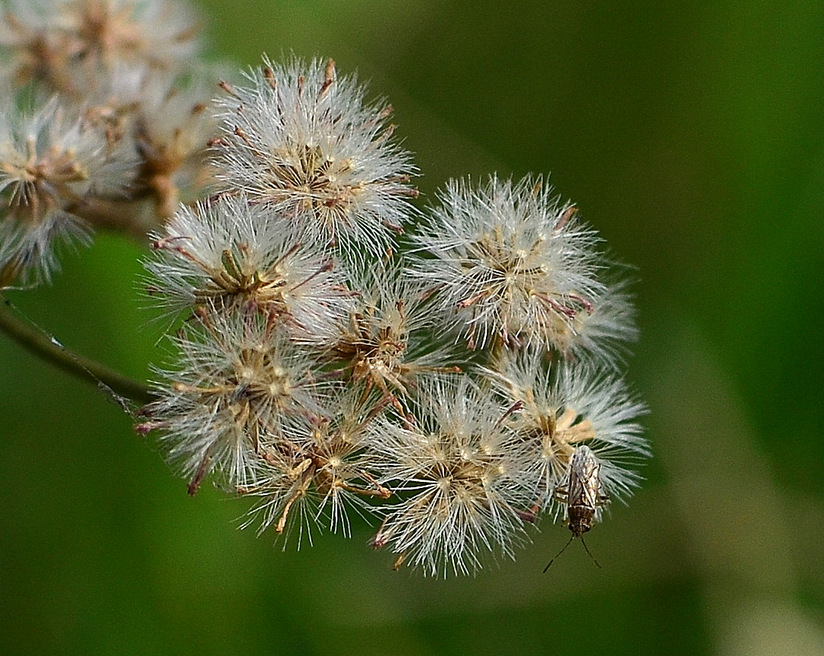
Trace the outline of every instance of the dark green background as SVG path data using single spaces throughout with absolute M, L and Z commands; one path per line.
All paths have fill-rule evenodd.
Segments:
M 515 561 L 494 564 L 474 578 L 434 581 L 390 568 L 391 556 L 367 549 L 368 528 L 359 526 L 352 540 L 323 535 L 311 549 L 281 551 L 271 536 L 235 530 L 246 505 L 207 488 L 191 500 L 157 455 L 132 432 L 128 416 L 94 389 L 55 371 L 0 339 L 0 653 L 121 654 L 620 654 L 824 654 L 824 452 L 821 392 L 824 236 L 824 4 L 817 2 L 641 2 L 339 1 L 202 0 L 214 53 L 243 65 L 257 64 L 260 53 L 334 57 L 342 73 L 358 71 L 374 95 L 391 100 L 401 136 L 424 174 L 418 184 L 427 198 L 451 176 L 552 172 L 552 182 L 605 237 L 617 258 L 638 266 L 637 294 L 642 337 L 628 374 L 652 407 L 647 426 L 656 456 L 645 471 L 647 481 L 628 507 L 617 505 L 587 542 L 604 567 L 598 570 L 576 544 L 543 576 L 540 570 L 567 538 L 567 530 L 547 523 Z M 104 235 L 91 251 L 69 258 L 52 288 L 11 295 L 23 312 L 68 345 L 136 376 L 146 377 L 158 335 L 138 297 L 139 250 L 130 243 Z

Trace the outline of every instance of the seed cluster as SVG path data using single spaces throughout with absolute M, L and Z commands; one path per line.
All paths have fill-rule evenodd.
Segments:
M 5 0 L 0 7 L 0 54 L 5 62 L 0 72 L 0 87 L 4 88 L 0 109 L 0 287 L 37 284 L 49 280 L 58 267 L 59 246 L 87 244 L 95 227 L 122 231 L 141 239 L 175 213 L 180 202 L 201 196 L 213 173 L 208 165 L 208 140 L 215 127 L 214 112 L 208 109 L 213 95 L 210 69 L 195 58 L 199 50 L 197 19 L 184 3 L 173 0 Z
M 580 218 L 577 207 L 561 201 L 541 177 L 451 181 L 425 210 L 415 205 L 413 157 L 394 140 L 390 106 L 366 101 L 366 91 L 353 76 L 340 76 L 333 61 L 291 59 L 282 65 L 266 59 L 236 84 L 223 80 L 204 96 L 192 17 L 165 0 L 43 0 L 9 4 L 0 42 L 9 52 L 9 84 L 16 94 L 52 95 L 36 114 L 0 124 L 0 286 L 45 280 L 56 269 L 55 244 L 87 240 L 94 225 L 150 234 L 148 295 L 173 327 L 171 362 L 155 371 L 155 401 L 143 408 L 139 432 L 153 434 L 162 453 L 194 494 L 206 480 L 255 502 L 247 523 L 310 542 L 316 529 L 350 534 L 352 513 L 376 520 L 374 547 L 391 550 L 397 568 L 405 563 L 432 576 L 472 573 L 483 566 L 486 557 L 512 556 L 541 515 L 593 524 L 609 499 L 628 497 L 639 482 L 637 464 L 650 453 L 637 418 L 646 411 L 620 376 L 628 346 L 637 336 L 622 268 L 605 259 L 597 233 Z M 582 520 L 570 485 L 574 463 L 586 460 L 593 497 Z

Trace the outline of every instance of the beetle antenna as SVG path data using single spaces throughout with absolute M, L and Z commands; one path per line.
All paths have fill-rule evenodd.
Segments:
M 553 563 L 567 548 L 576 536 L 572 535 L 564 546 L 548 564 L 544 569 L 542 573 L 546 573 Z M 583 537 L 584 536 L 579 536 L 584 547 L 587 553 L 598 568 L 603 568 L 600 564 L 590 551 Z
M 564 546 L 556 555 L 553 559 L 551 559 L 547 566 L 544 568 L 543 573 L 546 573 L 555 560 L 563 553 L 575 537 L 573 534 Z
M 599 569 L 603 567 L 600 564 L 590 551 L 584 540 L 583 536 L 580 537 L 581 541 L 587 553 L 590 557 L 594 563 Z

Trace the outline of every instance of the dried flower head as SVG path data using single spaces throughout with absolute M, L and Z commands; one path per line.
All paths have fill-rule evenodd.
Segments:
M 207 69 L 196 75 L 192 72 L 184 78 L 145 67 L 147 66 L 117 66 L 100 86 L 86 97 L 77 110 L 86 120 L 105 132 L 110 143 L 128 142 L 139 157 L 140 165 L 130 186 L 131 196 L 135 198 L 151 195 L 155 200 L 155 223 L 159 224 L 173 215 L 181 198 L 186 202 L 200 198 L 211 181 L 212 168 L 209 164 L 209 142 L 215 135 L 218 126 L 211 106 L 212 86 L 211 75 L 214 71 Z
M 518 475 L 522 465 L 519 445 L 506 421 L 507 410 L 464 377 L 458 382 L 438 378 L 423 382 L 419 390 L 415 423 L 393 421 L 383 415 L 370 424 L 374 467 L 383 472 L 382 480 L 402 497 L 402 501 L 386 509 L 386 518 L 374 542 L 375 546 L 389 545 L 399 556 L 397 567 L 403 562 L 422 569 L 426 575 L 464 574 L 482 568 L 481 552 L 498 552 L 511 556 L 513 545 L 522 534 L 522 515 L 531 500 Z
M 150 293 L 171 324 L 179 323 L 172 365 L 159 370 L 139 433 L 157 432 L 157 442 L 168 462 L 187 478 L 190 495 L 207 479 L 257 502 L 246 521 L 285 535 L 295 529 L 310 541 L 315 528 L 350 535 L 351 512 L 384 518 L 373 542 L 431 577 L 478 571 L 488 554 L 510 556 L 539 511 L 565 515 L 576 538 L 591 528 L 608 497 L 627 497 L 640 480 L 635 465 L 650 453 L 637 419 L 645 410 L 618 376 L 625 344 L 636 335 L 626 282 L 612 275 L 596 234 L 536 176 L 515 182 L 494 177 L 475 189 L 468 180 L 451 182 L 417 227 L 413 252 L 397 258 L 398 234 L 419 215 L 409 200 L 417 194 L 409 179 L 418 172 L 409 154 L 393 137 L 392 108 L 382 101 L 369 102 L 355 76 L 338 76 L 334 61 L 296 59 L 251 69 L 240 86 L 221 81 L 222 97 L 213 100 L 204 79 L 217 73 L 196 60 L 198 25 L 184 0 L 0 0 L 0 88 L 8 86 L 0 118 L 0 288 L 48 280 L 57 267 L 56 246 L 86 242 L 92 229 L 107 227 L 152 241 Z M 470 378 L 454 365 L 460 352 L 463 365 L 487 364 Z M 22 98 L 40 108 L 32 117 L 18 111 Z
M 97 87 L 100 80 L 119 64 L 143 65 L 160 70 L 174 69 L 191 60 L 199 48 L 196 38 L 199 31 L 194 14 L 186 3 L 169 0 L 13 0 L 5 2 L 7 6 L 0 31 L 0 45 L 5 46 L 11 55 L 12 77 L 20 84 L 34 82 L 48 93 L 82 95 Z
M 350 534 L 349 511 L 361 514 L 374 512 L 374 508 L 363 501 L 372 497 L 387 498 L 392 493 L 379 483 L 369 471 L 370 463 L 364 456 L 367 424 L 379 410 L 363 403 L 359 392 L 350 388 L 329 401 L 330 416 L 303 416 L 286 423 L 279 439 L 275 440 L 255 471 L 256 481 L 238 491 L 260 497 L 262 501 L 250 512 L 252 516 L 262 515 L 259 532 L 272 525 L 277 533 L 287 533 L 291 518 L 296 514 L 293 510 L 297 507 L 301 534 L 311 539 L 312 526 L 327 527 L 333 532 L 340 530 L 345 536 Z
M 43 81 L 50 89 L 63 88 L 69 85 L 69 60 L 72 49 L 67 35 L 51 28 L 55 3 L 42 0 L 3 0 L 2 5 L 2 17 L 0 17 L 0 45 L 4 52 L 4 73 L 7 79 L 18 85 L 23 85 L 33 80 Z
M 312 374 L 312 364 L 306 353 L 287 340 L 264 314 L 251 307 L 231 314 L 199 312 L 197 321 L 190 322 L 175 342 L 179 352 L 177 369 L 160 373 L 163 380 L 156 385 L 160 400 L 147 406 L 148 421 L 138 428 L 143 432 L 158 429 L 162 431 L 160 442 L 169 459 L 190 481 L 190 493 L 194 493 L 205 475 L 213 471 L 232 489 L 248 483 L 254 461 L 271 451 L 286 418 L 307 414 L 323 417 L 322 401 L 329 386 L 315 380 Z
M 229 93 L 222 101 L 223 136 L 218 144 L 219 176 L 227 190 L 242 190 L 255 202 L 272 204 L 313 242 L 338 244 L 344 252 L 352 245 L 380 254 L 387 246 L 391 232 L 399 230 L 412 210 L 406 200 L 415 193 L 407 182 L 414 169 L 409 155 L 390 140 L 393 128 L 385 123 L 392 109 L 385 105 L 364 105 L 364 91 L 353 77 L 337 77 L 334 63 L 294 61 L 281 67 L 264 59 L 264 67 L 249 72 L 250 87 L 225 87 Z
M 30 117 L 18 116 L 13 106 L 15 95 L 9 94 L 0 124 L 0 204 L 3 216 L 0 220 L 0 240 L 3 244 L 0 266 L 0 286 L 16 278 L 24 282 L 47 280 L 56 268 L 55 246 L 64 241 L 82 243 L 87 240 L 87 227 L 81 217 L 91 196 L 112 196 L 122 192 L 127 173 L 135 163 L 119 151 L 111 152 L 104 135 L 77 120 L 65 120 L 63 110 L 55 99 Z
M 561 204 L 550 188 L 539 179 L 528 177 L 515 184 L 492 177 L 486 185 L 476 190 L 470 189 L 468 182 L 451 182 L 441 197 L 442 205 L 434 210 L 416 237 L 419 247 L 435 257 L 420 262 L 416 269 L 438 290 L 438 302 L 444 315 L 458 319 L 470 345 L 502 344 L 508 346 L 536 345 L 541 348 L 566 351 L 590 342 L 580 339 L 590 318 L 598 314 L 599 331 L 620 339 L 633 331 L 618 322 L 619 315 L 604 316 L 615 303 L 601 305 L 609 290 L 597 275 L 606 264 L 595 248 L 598 238 L 595 232 L 579 223 L 575 206 Z
M 195 38 L 199 31 L 196 19 L 191 8 L 184 2 L 176 0 L 69 0 L 61 3 L 57 24 L 74 38 L 79 55 L 84 59 L 97 59 L 110 66 L 119 61 L 145 62 L 158 68 L 166 68 L 190 59 L 200 46 Z
M 611 497 L 628 497 L 641 480 L 636 466 L 651 453 L 637 418 L 646 413 L 646 407 L 631 394 L 623 380 L 613 373 L 604 372 L 584 363 L 558 362 L 549 367 L 539 354 L 527 351 L 505 364 L 500 371 L 484 370 L 485 374 L 507 402 L 520 404 L 510 419 L 511 426 L 530 453 L 525 475 L 529 479 L 535 502 L 545 509 L 561 510 L 553 494 L 568 474 L 570 461 L 577 446 L 586 444 L 600 463 L 600 478 L 602 486 Z
M 397 397 L 409 396 L 420 374 L 429 372 L 456 373 L 459 368 L 447 366 L 454 357 L 449 345 L 439 344 L 432 336 L 433 323 L 423 289 L 419 283 L 404 273 L 400 266 L 377 267 L 353 275 L 351 283 L 355 291 L 347 322 L 339 324 L 339 333 L 330 354 L 344 369 L 353 383 L 362 383 L 367 393 L 374 387 L 379 390 L 385 399 L 395 401 L 396 407 L 401 408 Z
M 159 257 L 146 265 L 156 278 L 158 298 L 177 311 L 205 304 L 227 311 L 251 303 L 288 327 L 296 337 L 313 341 L 328 342 L 347 312 L 350 295 L 336 275 L 331 256 L 300 241 L 284 227 L 283 221 L 275 209 L 251 204 L 243 196 L 221 198 L 192 208 L 183 206 L 167 225 L 162 236 L 156 236 L 154 247 Z

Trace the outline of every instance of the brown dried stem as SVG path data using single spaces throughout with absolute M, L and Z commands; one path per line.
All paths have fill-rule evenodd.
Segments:
M 156 396 L 146 384 L 134 380 L 94 360 L 68 350 L 37 327 L 23 321 L 14 314 L 8 301 L 4 300 L 0 305 L 0 330 L 25 349 L 60 369 L 88 382 L 104 386 L 115 393 L 143 405 L 156 400 Z

